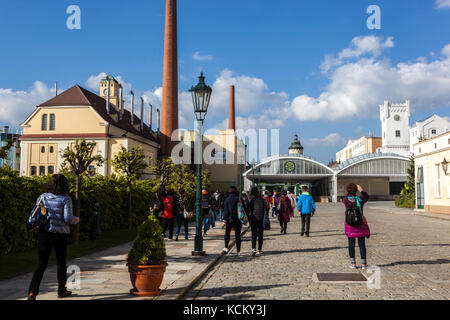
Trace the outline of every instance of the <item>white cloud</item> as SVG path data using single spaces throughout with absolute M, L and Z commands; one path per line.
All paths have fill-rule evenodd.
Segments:
M 450 104 L 450 45 L 443 49 L 444 59 L 437 58 L 429 62 L 425 60 L 401 63 L 394 65 L 387 59 L 379 57 L 362 57 L 354 61 L 346 61 L 329 73 L 329 83 L 325 90 L 317 97 L 312 97 L 306 94 L 301 95 L 293 99 L 291 107 L 298 119 L 302 121 L 309 121 L 322 119 L 331 121 L 348 120 L 355 118 L 378 118 L 379 106 L 386 99 L 395 102 L 401 102 L 410 98 L 412 105 L 412 109 L 426 109 Z
M 372 57 L 378 57 L 384 49 L 390 48 L 394 47 L 394 42 L 392 37 L 388 37 L 384 42 L 382 38 L 374 36 L 359 36 L 352 39 L 350 47 L 342 50 L 336 57 L 333 55 L 326 55 L 321 67 L 322 73 L 327 73 L 331 69 L 338 66 L 342 65 L 346 60 L 353 58 L 359 58 L 364 55 L 369 55 Z
M 85 83 L 85 85 L 88 87 L 86 88 L 96 91 L 100 90 L 99 89 L 99 84 L 102 79 L 106 77 L 107 74 L 104 72 L 102 72 L 97 75 L 91 75 Z
M 194 53 L 193 58 L 195 60 L 199 61 L 203 61 L 207 60 L 209 61 L 213 60 L 213 56 L 212 55 L 208 55 L 202 56 L 200 55 L 200 51 L 199 53 L 198 51 Z
M 304 141 L 304 145 L 306 146 L 319 147 L 335 147 L 342 146 L 346 144 L 347 140 L 339 134 L 337 133 L 332 133 L 322 138 L 317 138 L 305 139 Z
M 0 88 L 0 121 L 4 121 L 16 126 L 20 124 L 33 112 L 35 107 L 48 100 L 55 95 L 55 89 L 47 87 L 43 82 L 37 81 L 29 89 L 29 91 L 15 91 L 12 89 L 6 89 Z
M 436 0 L 436 1 L 435 5 L 437 9 L 441 9 L 450 8 L 450 0 Z
M 217 113 L 228 114 L 230 92 L 229 85 L 235 85 L 236 112 L 242 114 L 248 114 L 258 110 L 264 109 L 271 107 L 274 112 L 281 113 L 280 109 L 288 107 L 288 95 L 284 92 L 277 92 L 269 91 L 267 84 L 262 79 L 246 76 L 234 76 L 231 70 L 225 69 L 215 81 L 212 87 L 213 89 L 213 93 L 211 99 L 211 109 Z

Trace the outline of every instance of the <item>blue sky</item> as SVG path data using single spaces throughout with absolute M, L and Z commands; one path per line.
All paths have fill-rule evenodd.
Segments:
M 192 128 L 192 107 L 185 91 L 196 82 L 199 71 L 205 71 L 207 82 L 215 88 L 206 127 L 222 127 L 226 123 L 229 85 L 236 84 L 238 127 L 280 128 L 280 152 L 286 152 L 294 134 L 298 132 L 307 154 L 325 162 L 332 159 L 348 138 L 356 138 L 371 131 L 380 136 L 381 128 L 378 118 L 378 106 L 385 98 L 397 103 L 411 98 L 412 107 L 411 124 L 434 113 L 450 117 L 450 35 L 450 0 L 347 1 L 265 0 L 183 0 L 178 3 L 179 33 L 179 75 L 181 127 Z M 51 97 L 51 88 L 56 79 L 63 90 L 77 84 L 96 91 L 96 82 L 103 72 L 114 75 L 154 104 L 160 103 L 162 72 L 165 0 L 141 1 L 88 0 L 78 1 L 40 1 L 16 0 L 0 2 L 0 28 L 2 35 L 0 43 L 0 124 L 18 125 L 39 104 Z M 70 30 L 66 28 L 67 7 L 74 4 L 81 8 L 81 30 Z M 374 4 L 381 8 L 381 30 L 369 30 L 366 25 L 368 6 Z M 324 61 L 333 63 L 326 69 Z

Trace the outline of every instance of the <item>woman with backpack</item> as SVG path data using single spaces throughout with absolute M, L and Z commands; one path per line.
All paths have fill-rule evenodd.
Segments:
M 51 252 L 53 246 L 55 250 L 57 263 L 58 294 L 58 298 L 64 298 L 69 297 L 73 292 L 66 290 L 67 274 L 66 260 L 67 254 L 68 233 L 70 234 L 69 224 L 76 224 L 80 221 L 79 217 L 73 216 L 72 205 L 72 201 L 69 195 L 69 185 L 67 180 L 63 174 L 54 174 L 46 186 L 46 192 L 37 199 L 36 204 L 44 206 L 48 216 L 47 225 L 44 227 L 39 227 L 39 231 L 37 243 L 38 249 L 38 266 L 34 273 L 29 287 L 28 296 L 28 300 L 36 300 L 36 297 L 39 293 L 39 289 Z
M 279 200 L 277 211 L 278 211 L 278 219 L 280 223 L 281 229 L 281 234 L 286 234 L 287 232 L 287 225 L 290 221 L 290 217 L 292 209 L 290 200 L 287 196 L 287 194 L 286 190 L 284 190 L 280 199 Z
M 248 216 L 251 228 L 252 234 L 252 256 L 258 255 L 262 255 L 263 238 L 264 228 L 264 219 L 268 214 L 268 210 L 267 201 L 263 198 L 261 196 L 257 187 L 251 189 L 251 194 L 253 197 L 249 203 L 248 208 Z M 256 243 L 258 239 L 258 254 L 256 248 Z
M 367 266 L 366 253 L 365 239 L 370 237 L 370 230 L 366 218 L 364 217 L 363 210 L 364 205 L 369 199 L 369 195 L 361 186 L 354 183 L 352 183 L 346 186 L 347 194 L 343 199 L 343 203 L 346 209 L 345 230 L 346 236 L 348 237 L 350 262 L 350 268 L 356 269 L 355 250 L 356 239 L 357 239 L 361 257 L 361 268 L 366 270 Z M 359 192 L 359 197 L 357 194 Z

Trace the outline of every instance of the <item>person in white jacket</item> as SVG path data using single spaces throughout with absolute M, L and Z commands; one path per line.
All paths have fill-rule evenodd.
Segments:
M 297 205 L 297 200 L 294 194 L 289 191 L 287 191 L 287 196 L 289 199 L 291 203 L 292 209 L 291 213 L 291 217 L 294 217 Z

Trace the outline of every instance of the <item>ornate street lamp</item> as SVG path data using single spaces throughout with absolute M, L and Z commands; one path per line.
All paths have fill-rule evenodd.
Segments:
M 443 170 L 445 175 L 447 176 L 448 175 L 447 170 L 448 172 L 448 167 L 449 161 L 448 163 L 445 157 L 442 163 L 441 162 Z
M 252 170 L 252 188 L 256 187 L 255 186 L 255 168 L 257 164 L 257 163 L 254 158 L 253 161 L 250 163 L 246 162 L 249 163 L 247 164 L 251 166 Z
M 203 250 L 202 224 L 201 217 L 201 202 L 202 180 L 202 161 L 203 147 L 202 130 L 203 122 L 206 116 L 212 91 L 211 87 L 207 86 L 205 83 L 205 78 L 202 72 L 199 77 L 199 81 L 197 85 L 192 87 L 189 91 L 191 92 L 193 101 L 194 111 L 197 121 L 196 139 L 195 150 L 196 148 L 195 164 L 197 164 L 197 174 L 196 207 L 196 233 L 194 247 L 194 251 L 192 251 L 192 256 L 202 256 L 206 254 Z

